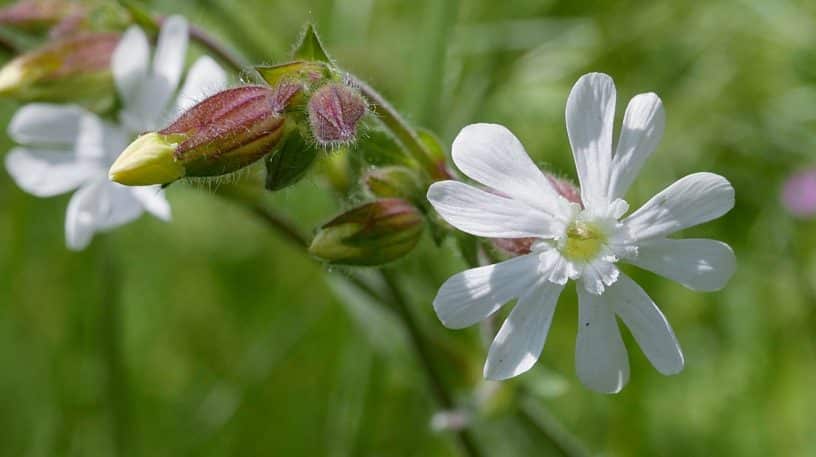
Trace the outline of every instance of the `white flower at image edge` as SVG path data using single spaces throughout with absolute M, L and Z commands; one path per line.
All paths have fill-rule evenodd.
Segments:
M 484 373 L 488 379 L 506 379 L 528 371 L 540 356 L 559 296 L 569 279 L 576 281 L 579 311 L 575 361 L 578 378 L 593 391 L 618 393 L 629 380 L 629 362 L 615 316 L 627 326 L 648 359 L 659 372 L 668 375 L 681 372 L 685 361 L 673 331 L 660 309 L 634 281 L 618 269 L 617 262 L 626 262 L 664 276 L 696 291 L 713 291 L 723 288 L 735 270 L 736 260 L 730 246 L 710 239 L 668 239 L 673 233 L 720 217 L 734 206 L 734 189 L 724 177 L 710 173 L 695 173 L 676 181 L 627 217 L 628 204 L 621 199 L 662 136 L 666 119 L 660 98 L 652 93 L 638 95 L 629 102 L 614 156 L 612 146 L 616 91 L 611 77 L 595 73 L 581 77 L 570 92 L 566 109 L 566 124 L 580 183 L 582 205 L 566 201 L 528 156 L 518 139 L 502 125 L 477 124 L 464 127 L 452 146 L 452 159 L 463 173 L 489 190 L 455 181 L 438 182 L 429 187 L 428 198 L 441 217 L 460 230 L 482 238 L 535 238 L 531 252 L 496 264 L 467 270 L 451 277 L 441 286 L 433 305 L 442 323 L 449 328 L 465 328 L 488 318 L 510 300 L 518 300 L 496 336 L 488 352 Z
M 227 76 L 223 69 L 209 57 L 200 57 L 189 70 L 185 83 L 176 97 L 177 89 L 182 76 L 188 42 L 188 26 L 185 18 L 174 16 L 166 20 L 161 29 L 151 65 L 149 41 L 140 28 L 133 26 L 123 36 L 112 58 L 112 71 L 122 104 L 117 123 L 108 122 L 78 106 L 34 103 L 23 106 L 15 114 L 8 128 L 9 136 L 22 146 L 13 149 L 6 158 L 6 168 L 20 188 L 38 197 L 49 197 L 76 190 L 69 202 L 65 223 L 66 242 L 69 248 L 79 251 L 87 246 L 96 232 L 103 232 L 133 221 L 146 211 L 163 220 L 169 220 L 171 215 L 169 204 L 159 186 L 126 187 L 108 180 L 108 168 L 137 134 L 160 128 L 163 124 L 207 95 L 226 86 Z

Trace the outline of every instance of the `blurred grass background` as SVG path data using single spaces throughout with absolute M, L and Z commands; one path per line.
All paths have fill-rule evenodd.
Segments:
M 145 3 L 159 13 L 180 13 L 214 33 L 255 64 L 282 61 L 305 21 L 315 22 L 338 63 L 375 85 L 417 124 L 433 128 L 448 145 L 462 125 L 480 120 L 509 125 L 542 166 L 575 177 L 562 115 L 569 88 L 586 71 L 603 71 L 616 78 L 619 121 L 629 97 L 652 90 L 663 98 L 668 118 L 664 139 L 627 197 L 634 207 L 682 175 L 704 170 L 726 175 L 737 189 L 737 206 L 728 216 L 687 233 L 724 240 L 734 247 L 739 263 L 738 272 L 724 292 L 697 294 L 651 274 L 632 272 L 671 321 L 686 354 L 687 367 L 679 376 L 663 377 L 650 366 L 627 333 L 633 377 L 619 396 L 597 395 L 578 384 L 572 362 L 577 315 L 574 291 L 563 296 L 541 361 L 531 373 L 503 387 L 506 392 L 520 382 L 593 454 L 607 456 L 816 455 L 816 305 L 813 220 L 794 220 L 779 205 L 779 187 L 790 173 L 813 164 L 816 128 L 816 4 L 808 1 L 718 0 L 695 2 L 476 0 L 158 0 Z M 64 248 L 63 221 L 68 196 L 44 200 L 25 195 L 3 174 L 0 187 L 0 456 L 310 456 L 457 456 L 448 434 L 431 431 L 428 420 L 435 410 L 423 376 L 396 318 L 354 295 L 248 213 L 202 189 L 180 184 L 169 189 L 175 219 L 169 225 L 147 217 L 96 240 L 86 252 L 72 253 Z M 484 354 L 477 329 L 452 332 L 441 327 L 429 306 L 435 287 L 465 264 L 448 249 L 443 256 L 426 239 L 420 252 L 394 266 L 408 282 L 412 307 L 442 352 L 456 353 L 458 365 L 439 363 L 464 400 L 472 387 L 483 393 L 490 387 L 479 382 Z M 559 455 L 555 449 L 507 412 L 510 400 L 500 392 L 476 419 L 476 433 L 488 456 Z M 306 231 L 333 215 L 338 207 L 316 177 L 268 198 Z M 0 125 L 7 125 L 16 105 L 0 102 Z M 110 283 L 119 285 L 118 301 L 109 295 Z

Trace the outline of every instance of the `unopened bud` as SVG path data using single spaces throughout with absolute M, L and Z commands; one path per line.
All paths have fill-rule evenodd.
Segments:
M 535 238 L 498 238 L 491 240 L 494 246 L 504 252 L 515 256 L 529 254 L 535 241 Z M 580 189 L 567 179 L 559 178 L 547 173 L 546 176 L 555 190 L 564 198 L 569 202 L 581 205 Z
M 364 182 L 368 190 L 375 196 L 381 198 L 403 198 L 409 200 L 413 200 L 422 194 L 422 190 L 420 184 L 417 174 L 412 170 L 406 167 L 400 166 L 389 166 L 371 170 L 364 177 Z
M 44 29 L 57 24 L 67 18 L 84 14 L 84 7 L 79 2 L 63 0 L 21 0 L 0 9 L 0 24 L 26 29 Z
M 312 132 L 317 143 L 323 146 L 334 146 L 352 143 L 356 138 L 358 124 L 368 109 L 366 102 L 357 90 L 346 85 L 338 83 L 330 83 L 323 86 L 313 93 L 308 104 L 308 114 Z
M 0 96 L 7 96 L 23 101 L 69 102 L 78 103 L 95 110 L 103 110 L 112 104 L 114 93 L 113 79 L 110 68 L 111 57 L 119 41 L 119 35 L 111 33 L 96 33 L 79 35 L 55 41 L 42 48 L 19 56 L 8 63 L 0 70 Z
M 320 228 L 309 249 L 310 253 L 323 260 L 333 264 L 372 266 L 384 264 L 400 258 L 412 251 L 421 237 L 424 222 L 419 210 L 406 201 L 399 199 L 383 199 L 359 206 L 344 213 Z
M 228 174 L 250 165 L 272 151 L 278 144 L 284 131 L 285 118 L 275 109 L 275 90 L 265 86 L 245 86 L 223 91 L 208 98 L 188 110 L 166 129 L 140 136 L 123 152 L 110 169 L 110 179 L 126 185 L 166 184 L 182 177 L 204 177 Z

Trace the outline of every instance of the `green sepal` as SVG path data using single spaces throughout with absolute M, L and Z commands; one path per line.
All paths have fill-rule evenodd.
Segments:
M 400 165 L 415 169 L 418 167 L 415 161 L 406 154 L 402 148 L 394 139 L 391 135 L 380 129 L 372 128 L 367 130 L 367 134 L 359 140 L 357 148 L 361 151 L 363 160 L 366 164 L 380 167 L 390 165 Z
M 255 68 L 259 74 L 270 86 L 274 86 L 283 81 L 292 80 L 310 80 L 314 79 L 321 80 L 327 79 L 331 77 L 331 72 L 328 66 L 324 62 L 298 60 L 282 64 L 257 66 Z
M 325 49 L 313 24 L 307 24 L 305 29 L 300 38 L 299 42 L 295 47 L 293 55 L 294 59 L 300 59 L 310 61 L 319 61 L 328 64 L 333 64 L 332 60 Z
M 294 130 L 287 135 L 282 146 L 275 152 L 266 157 L 265 162 L 267 173 L 265 187 L 271 191 L 277 191 L 297 183 L 307 172 L 317 157 L 318 151 L 316 147 L 305 140 L 298 130 Z

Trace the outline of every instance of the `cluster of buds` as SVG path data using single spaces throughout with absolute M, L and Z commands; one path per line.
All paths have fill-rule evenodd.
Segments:
M 266 187 L 271 190 L 283 189 L 300 180 L 324 151 L 328 154 L 354 145 L 360 136 L 360 126 L 370 109 L 366 100 L 358 89 L 347 81 L 326 56 L 316 36 L 307 32 L 294 56 L 299 59 L 282 65 L 257 69 L 268 85 L 248 85 L 222 91 L 195 105 L 164 129 L 143 134 L 130 144 L 110 168 L 109 179 L 122 184 L 136 186 L 159 184 L 165 185 L 186 177 L 210 177 L 233 173 L 264 158 L 267 172 Z M 378 265 L 398 259 L 414 249 L 422 235 L 425 224 L 422 181 L 417 171 L 407 166 L 389 166 L 373 170 L 362 178 L 374 200 L 351 209 L 319 228 L 309 250 L 313 255 L 331 264 L 360 265 Z
M 23 101 L 77 102 L 93 110 L 104 110 L 114 102 L 114 87 L 110 64 L 112 57 L 120 38 L 120 34 L 99 32 L 78 34 L 53 41 L 38 49 L 19 56 L 8 63 L 0 70 L 0 95 Z

